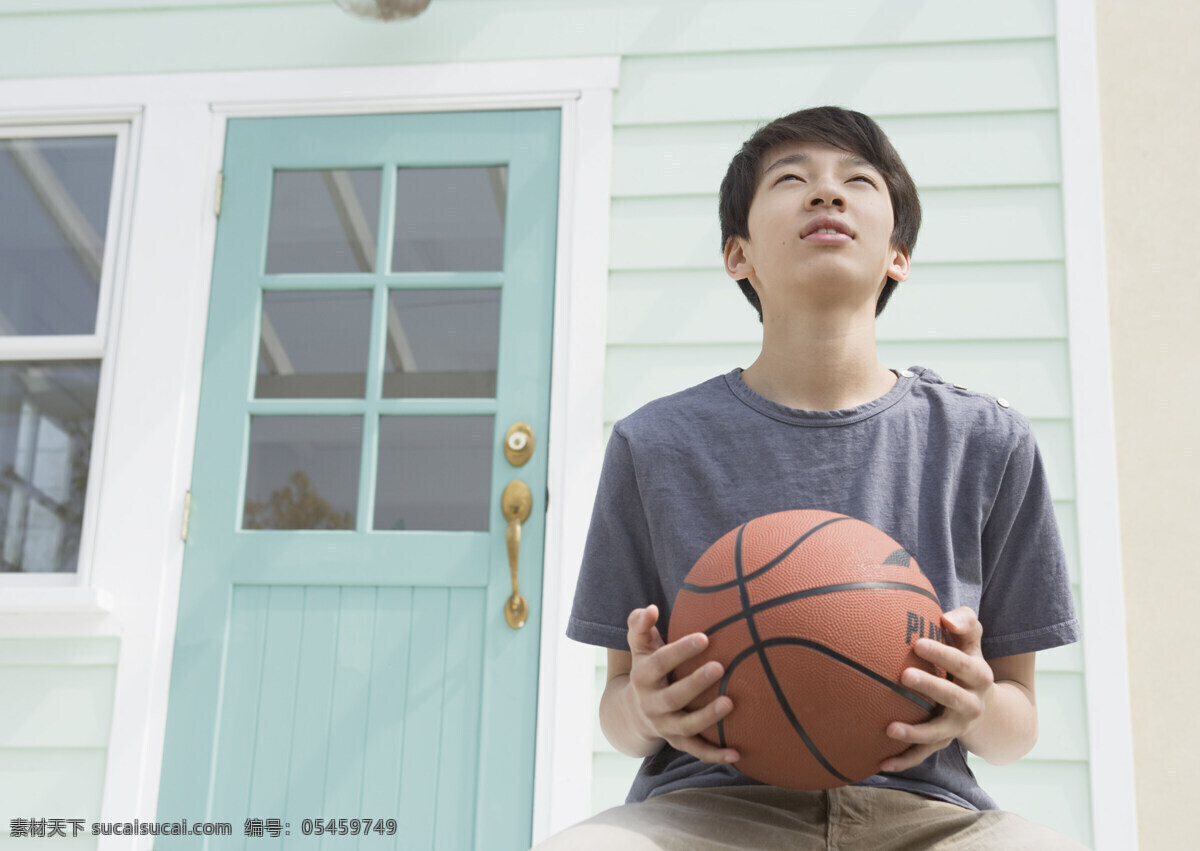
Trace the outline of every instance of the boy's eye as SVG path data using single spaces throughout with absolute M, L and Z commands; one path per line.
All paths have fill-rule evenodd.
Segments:
M 865 182 L 872 186 L 876 186 L 875 181 L 866 176 L 860 175 L 850 179 L 853 181 L 858 181 L 860 180 Z

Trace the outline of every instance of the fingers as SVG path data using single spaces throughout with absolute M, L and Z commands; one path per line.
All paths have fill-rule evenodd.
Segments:
M 945 746 L 961 732 L 961 724 L 947 716 L 943 715 L 922 724 L 914 725 L 895 722 L 889 725 L 886 731 L 889 737 L 915 745 L 935 745 L 939 748 Z
M 982 625 L 973 609 L 966 606 L 961 606 L 948 613 L 943 614 L 942 621 L 943 626 L 955 637 L 955 643 L 958 648 L 969 655 L 981 655 Z
M 918 669 L 910 668 L 902 672 L 901 683 L 945 708 L 949 712 L 966 719 L 968 723 L 982 714 L 983 704 L 981 697 L 973 687 L 966 687 L 965 681 L 953 681 L 932 675 Z
M 667 739 L 670 745 L 678 750 L 688 753 L 705 762 L 731 764 L 737 762 L 741 757 L 736 750 L 728 748 L 721 748 L 698 736 L 679 739 Z
M 656 626 L 659 613 L 655 605 L 631 611 L 628 621 L 628 640 L 633 660 L 629 674 L 638 712 L 651 733 L 676 748 L 707 762 L 734 763 L 741 758 L 735 749 L 717 747 L 701 737 L 699 733 L 714 726 L 732 711 L 733 703 L 729 697 L 721 696 L 694 711 L 686 708 L 700 695 L 719 681 L 723 673 L 723 665 L 713 660 L 672 683 L 669 677 L 681 664 L 703 652 L 708 645 L 708 637 L 702 633 L 691 634 L 668 644 L 664 643 Z
M 705 691 L 719 682 L 723 673 L 723 668 L 718 662 L 710 661 L 685 677 L 679 679 L 664 688 L 658 690 L 648 697 L 645 707 L 646 711 L 662 714 L 683 710 Z M 700 726 L 695 732 L 705 728 Z M 725 701 L 731 700 L 726 696 Z
M 981 655 L 969 654 L 963 650 L 928 639 L 919 639 L 913 645 L 915 653 L 922 658 L 945 670 L 956 682 L 968 688 L 987 688 L 994 680 L 994 675 L 991 668 Z M 905 679 L 909 671 L 913 671 L 915 680 L 923 683 L 935 680 L 943 682 L 942 678 L 926 674 L 923 678 L 915 675 L 923 673 L 918 668 L 908 668 L 902 678 L 904 684 L 916 688 Z
M 912 746 L 900 754 L 890 758 L 881 763 L 879 770 L 891 772 L 902 771 L 918 764 L 934 753 L 948 746 L 958 734 L 961 725 L 944 715 L 923 724 L 913 725 L 896 722 L 889 725 L 886 731 L 888 736 L 899 741 L 911 743 Z
M 641 686 L 664 680 L 684 662 L 703 652 L 708 644 L 707 636 L 701 633 L 685 636 L 670 644 L 661 646 L 651 654 L 640 657 L 631 674 L 631 679 Z
M 681 710 L 660 715 L 661 736 L 669 740 L 698 736 L 701 732 L 714 726 L 732 711 L 732 700 L 726 696 L 722 696 L 695 711 Z
M 639 693 L 641 711 L 655 734 L 676 748 L 707 762 L 733 763 L 740 758 L 736 750 L 716 747 L 699 736 L 701 732 L 713 727 L 733 710 L 733 701 L 727 696 L 720 696 L 694 711 L 687 708 L 699 695 L 720 681 L 724 669 L 718 662 L 709 662 L 690 674 L 663 688 L 654 683 L 639 688 L 637 683 L 632 683 Z M 669 646 L 642 660 L 643 664 L 659 658 L 676 648 Z
M 982 716 L 986 697 L 994 683 L 994 673 L 982 655 L 982 626 L 975 612 L 965 605 L 942 615 L 943 628 L 953 637 L 953 645 L 927 639 L 917 640 L 912 647 L 919 657 L 946 671 L 949 677 L 936 676 L 918 668 L 907 668 L 902 672 L 901 683 L 945 708 L 941 714 L 922 724 L 891 723 L 886 730 L 888 737 L 912 744 L 907 750 L 882 762 L 878 770 L 889 772 L 903 771 L 917 765 L 961 736 Z
M 740 760 L 739 752 L 732 748 L 722 748 L 713 744 L 700 736 L 701 732 L 714 726 L 732 710 L 733 704 L 729 697 L 722 696 L 703 707 L 691 712 L 677 712 L 663 717 L 663 726 L 667 729 L 663 737 L 672 747 L 690 754 L 705 762 L 730 764 Z
M 909 748 L 897 756 L 889 758 L 879 765 L 879 772 L 899 772 L 918 765 L 935 752 L 942 748 L 928 745 L 919 745 Z

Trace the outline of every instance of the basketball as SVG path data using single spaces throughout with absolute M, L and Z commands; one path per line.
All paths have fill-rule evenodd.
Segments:
M 909 746 L 885 735 L 890 722 L 922 723 L 937 709 L 935 704 L 899 683 L 902 669 L 913 666 L 944 677 L 946 673 L 917 656 L 911 646 L 921 636 L 943 640 L 940 625 L 942 610 L 935 591 L 910 554 L 891 537 L 868 523 L 829 511 L 795 509 L 756 517 L 721 537 L 695 562 L 676 598 L 667 629 L 671 642 L 694 632 L 705 632 L 710 640 L 705 651 L 676 668 L 675 678 L 682 678 L 712 659 L 723 664 L 723 677 L 690 705 L 696 709 L 727 693 L 734 703 L 731 713 L 700 735 L 714 744 L 739 750 L 738 770 L 763 783 L 796 789 L 825 789 L 848 784 L 875 774 L 881 761 L 904 751 Z

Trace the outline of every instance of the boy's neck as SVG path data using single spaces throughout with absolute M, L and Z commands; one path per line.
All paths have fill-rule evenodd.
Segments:
M 839 410 L 866 404 L 886 394 L 895 384 L 897 376 L 879 362 L 876 349 L 874 311 L 862 311 L 854 314 L 792 313 L 764 317 L 762 351 L 753 364 L 742 372 L 742 380 L 758 394 L 786 407 L 803 410 Z

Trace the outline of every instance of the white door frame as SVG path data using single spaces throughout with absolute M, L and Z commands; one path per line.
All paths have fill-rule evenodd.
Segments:
M 0 125 L 109 121 L 131 124 L 131 208 L 125 240 L 129 253 L 112 333 L 119 334 L 113 362 L 106 437 L 92 454 L 108 471 L 99 484 L 93 563 L 81 566 L 75 586 L 24 589 L 19 611 L 7 606 L 0 634 L 121 636 L 101 814 L 102 821 L 153 820 L 156 808 L 184 546 L 181 539 L 183 503 L 191 476 L 216 223 L 214 214 L 228 118 L 489 109 L 556 108 L 562 110 L 562 127 L 550 423 L 544 591 L 542 605 L 533 834 L 535 841 L 587 816 L 590 808 L 593 650 L 563 638 L 602 456 L 602 414 L 612 135 L 612 94 L 618 83 L 619 59 L 608 57 L 510 62 L 0 81 Z M 137 837 L 103 837 L 101 851 L 136 848 Z M 194 819 L 233 820 L 250 814 L 197 813 Z

